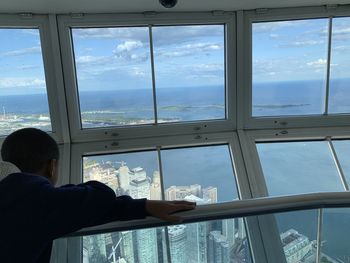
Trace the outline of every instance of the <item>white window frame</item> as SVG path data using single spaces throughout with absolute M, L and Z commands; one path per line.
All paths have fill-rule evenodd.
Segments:
M 69 119 L 71 134 L 71 138 L 73 142 L 82 142 L 131 138 L 150 137 L 156 135 L 162 135 L 191 134 L 198 132 L 206 132 L 229 131 L 235 129 L 236 117 L 236 109 L 235 105 L 236 97 L 235 34 L 235 17 L 233 13 L 178 13 L 174 14 L 166 13 L 149 13 L 147 12 L 143 14 L 97 15 L 63 15 L 58 17 L 58 24 L 60 37 L 61 49 L 69 114 Z M 77 87 L 74 63 L 70 27 L 109 27 L 116 26 L 181 25 L 197 25 L 226 24 L 225 35 L 226 44 L 225 57 L 225 66 L 226 70 L 225 75 L 226 92 L 225 96 L 226 104 L 226 120 L 218 120 L 172 123 L 167 123 L 155 125 L 142 125 L 115 127 L 105 127 L 89 129 L 81 129 L 80 124 L 80 119 Z
M 188 147 L 218 145 L 226 145 L 229 147 L 233 168 L 237 190 L 240 199 L 247 199 L 251 198 L 251 194 L 249 185 L 246 174 L 237 133 L 233 132 L 225 132 L 221 133 L 213 133 L 193 135 L 158 137 L 153 138 L 128 140 L 93 142 L 72 144 L 71 165 L 71 183 L 77 184 L 83 182 L 82 173 L 83 167 L 82 160 L 84 155 L 101 154 L 115 154 L 129 152 L 134 152 L 146 150 L 168 149 Z M 265 259 L 266 255 L 261 242 L 255 242 L 262 239 L 259 229 L 257 217 L 245 218 L 246 233 L 249 241 L 252 258 L 254 262 L 269 262 L 267 261 L 257 261 L 256 258 Z M 82 262 L 81 239 L 73 238 L 68 238 L 68 262 Z M 130 229 L 133 229 L 133 222 L 124 222 L 123 227 L 129 225 Z
M 284 129 L 302 127 L 319 127 L 346 126 L 350 121 L 350 113 L 346 114 L 313 115 L 297 116 L 284 116 L 252 117 L 252 24 L 255 22 L 266 22 L 303 19 L 324 18 L 350 16 L 350 6 L 338 6 L 326 6 L 299 8 L 267 9 L 260 9 L 244 12 L 243 25 L 244 32 L 238 35 L 243 39 L 238 39 L 238 43 L 240 42 L 245 43 L 244 48 L 245 60 L 241 61 L 244 66 L 244 81 L 240 83 L 244 88 L 238 87 L 238 97 L 243 99 L 244 103 L 239 109 L 244 115 L 241 125 L 244 129 Z M 328 52 L 327 62 L 329 67 L 329 57 L 330 53 Z M 326 77 L 329 78 L 329 71 Z
M 65 112 L 65 107 L 60 107 L 60 105 L 65 105 L 65 99 L 62 87 L 59 80 L 61 78 L 56 74 L 60 71 L 60 67 L 55 60 L 56 55 L 54 51 L 54 44 L 52 28 L 52 19 L 50 20 L 48 15 L 36 15 L 23 13 L 25 14 L 11 15 L 0 15 L 0 28 L 38 28 L 40 33 L 40 37 L 44 70 L 46 84 L 46 88 L 51 122 L 52 130 L 49 134 L 59 143 L 68 142 L 70 138 L 66 135 L 67 128 L 65 132 L 63 128 L 67 127 L 67 119 L 63 113 Z M 5 136 L 0 138 L 2 142 Z
M 242 146 L 242 150 L 247 170 L 247 174 L 251 187 L 253 198 L 259 198 L 268 196 L 266 183 L 256 146 L 256 142 L 269 142 L 274 141 L 278 142 L 291 141 L 306 141 L 323 140 L 350 139 L 350 126 L 344 127 L 340 126 L 338 127 L 309 128 L 279 129 L 262 129 L 254 130 L 238 131 Z M 267 256 L 269 258 L 268 262 L 285 262 L 285 257 L 282 249 L 282 245 L 280 239 L 280 234 L 277 230 L 277 223 L 273 214 L 271 215 L 265 215 L 257 217 L 259 228 Z M 320 237 L 322 233 L 321 229 L 322 225 L 322 218 L 323 210 L 319 209 L 318 213 L 317 242 L 321 242 Z M 338 170 L 339 177 L 342 177 L 341 171 Z M 337 157 L 333 155 L 334 161 L 337 161 Z M 347 191 L 344 185 L 344 191 Z M 345 179 L 341 178 L 342 182 Z

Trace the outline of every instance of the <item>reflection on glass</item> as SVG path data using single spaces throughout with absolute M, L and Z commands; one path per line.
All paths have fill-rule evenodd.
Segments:
M 313 192 L 342 191 L 344 190 L 332 156 L 327 143 L 323 141 L 311 141 L 307 142 L 293 142 L 271 143 L 260 143 L 256 144 L 268 190 L 269 196 L 299 194 Z
M 205 204 L 230 201 L 238 198 L 236 183 L 229 150 L 227 145 L 218 145 L 220 146 L 197 147 L 162 150 L 161 153 L 162 159 L 163 177 L 165 188 L 165 200 L 180 200 L 184 199 L 190 201 L 194 201 L 198 204 Z
M 330 67 L 331 71 L 330 80 L 329 111 L 331 113 L 350 113 L 350 106 L 349 102 L 350 98 L 350 74 L 348 70 L 350 63 L 350 33 L 348 29 L 350 25 L 350 20 L 349 16 L 344 18 L 334 18 L 332 25 L 332 45 L 331 54 L 332 54 Z
M 190 121 L 214 119 L 225 119 L 225 29 L 224 25 L 194 25 L 192 26 L 161 26 L 152 28 L 154 49 L 155 71 L 157 94 L 157 106 L 159 122 L 167 122 Z
M 335 209 L 324 209 L 323 212 L 322 239 L 322 243 L 321 250 L 322 253 L 321 258 L 321 263 L 331 263 L 335 262 L 348 263 L 350 262 L 350 252 L 349 247 L 350 237 L 348 233 L 350 226 L 350 209 L 348 208 Z M 331 259 L 338 259 L 336 261 Z
M 279 231 L 284 253 L 286 257 L 287 263 L 291 263 L 304 262 L 312 263 L 316 262 L 317 248 L 317 234 L 318 214 L 318 210 L 310 210 L 308 211 L 292 212 L 276 214 L 275 215 L 276 220 Z
M 252 116 L 259 116 L 297 115 L 322 114 L 324 109 L 324 105 L 326 66 L 328 19 L 310 19 L 308 20 L 301 20 L 254 23 L 252 27 L 252 36 L 253 40 L 252 55 Z
M 344 174 L 348 185 L 350 184 L 350 157 L 349 159 L 350 153 L 350 141 L 348 140 L 336 140 L 332 141 L 333 144 L 339 161 Z
M 145 124 L 154 122 L 150 53 L 148 27 L 120 27 L 118 28 L 76 28 L 72 29 L 77 80 L 79 95 L 82 128 Z
M 145 152 L 138 152 L 106 155 L 83 157 L 83 177 L 84 181 L 95 180 L 105 183 L 115 191 L 117 195 L 129 195 L 134 198 L 143 198 L 161 200 L 161 186 L 157 154 L 155 151 L 149 151 Z
M 243 263 L 252 263 L 252 261 L 249 244 L 246 233 L 243 218 L 209 221 L 197 223 L 185 224 L 170 226 L 166 228 L 154 228 L 138 230 L 117 232 L 83 237 L 83 263 L 132 263 L 136 262 L 145 263 L 167 263 L 170 256 L 172 263 L 216 263 L 220 262 L 225 263 L 232 262 Z M 170 255 L 167 255 L 168 248 L 166 244 L 169 244 Z
M 40 40 L 39 29 L 0 29 L 0 40 L 1 38 L 0 48 L 0 135 L 6 135 L 16 130 L 27 127 L 33 127 L 48 131 L 52 130 L 48 104 L 44 68 Z

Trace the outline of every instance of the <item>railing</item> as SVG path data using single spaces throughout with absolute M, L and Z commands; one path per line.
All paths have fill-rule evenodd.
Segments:
M 188 223 L 197 222 L 220 219 L 243 217 L 292 211 L 327 208 L 350 207 L 350 192 L 327 192 L 325 193 L 316 193 L 277 197 L 268 197 L 252 199 L 232 201 L 232 202 L 214 204 L 197 206 L 195 210 L 177 213 L 184 218 L 183 223 Z M 150 217 L 142 220 L 124 221 L 118 221 L 94 227 L 86 228 L 68 235 L 70 237 L 120 231 L 162 226 L 169 225 L 169 223 Z

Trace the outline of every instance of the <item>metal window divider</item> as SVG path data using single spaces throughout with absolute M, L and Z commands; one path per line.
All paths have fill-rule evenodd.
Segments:
M 325 107 L 323 115 L 328 115 L 329 109 L 329 99 L 330 81 L 330 72 L 331 62 L 330 64 L 331 59 L 331 55 L 332 37 L 332 28 L 333 20 L 332 15 L 330 18 L 329 16 L 328 33 L 328 40 L 327 55 L 326 74 L 326 84 L 325 99 L 325 103 L 324 107 Z
M 327 137 L 326 139 L 328 143 L 332 156 L 338 172 L 338 174 L 345 190 L 345 191 L 349 191 L 349 186 L 346 180 L 346 178 L 342 168 L 338 157 L 332 141 L 331 137 Z
M 158 120 L 157 103 L 156 89 L 155 72 L 154 56 L 153 43 L 153 38 L 152 25 L 148 25 L 149 32 L 150 50 L 151 69 L 152 78 L 152 82 L 153 98 L 154 110 L 155 124 L 158 124 Z
M 322 235 L 323 217 L 323 209 L 321 208 L 319 209 L 318 210 L 318 215 L 317 232 L 317 245 L 316 250 L 317 248 L 316 255 L 316 263 L 320 263 L 321 257 L 321 251 Z
M 161 147 L 159 146 L 157 146 L 157 150 L 158 162 L 160 176 L 161 188 L 162 200 L 165 200 L 165 196 L 163 174 L 162 162 L 161 153 Z M 164 231 L 165 233 L 164 238 L 165 236 L 166 250 L 168 263 L 171 263 L 170 244 L 168 232 L 168 227 L 164 227 Z

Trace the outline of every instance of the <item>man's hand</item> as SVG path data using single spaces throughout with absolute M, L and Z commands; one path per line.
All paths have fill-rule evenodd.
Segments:
M 172 214 L 178 212 L 183 211 L 192 210 L 196 207 L 196 203 L 184 201 L 165 201 L 147 200 L 146 203 L 146 210 L 149 215 L 160 219 L 174 223 L 181 223 L 183 219 L 179 216 L 176 216 Z

